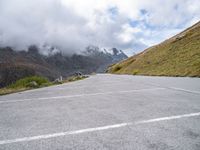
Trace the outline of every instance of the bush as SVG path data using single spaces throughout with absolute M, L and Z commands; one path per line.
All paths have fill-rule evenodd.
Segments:
M 0 87 L 5 87 L 15 83 L 18 80 L 26 77 L 30 77 L 35 75 L 35 71 L 32 69 L 27 67 L 21 66 L 4 66 L 0 64 Z
M 121 66 L 117 66 L 114 68 L 114 72 L 115 72 L 119 71 L 122 67 Z
M 135 71 L 134 69 L 132 74 L 135 75 L 139 74 L 139 70 L 135 69 Z
M 49 82 L 49 80 L 43 77 L 37 76 L 33 76 L 31 77 L 27 77 L 19 80 L 14 83 L 15 84 L 10 85 L 10 88 L 19 88 L 30 87 L 30 88 L 34 86 L 32 86 L 33 84 L 31 83 L 36 83 L 35 86 L 36 84 L 38 85 L 33 87 L 39 87 L 45 85 L 47 85 Z

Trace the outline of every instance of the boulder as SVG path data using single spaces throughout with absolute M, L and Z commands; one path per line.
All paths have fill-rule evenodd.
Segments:
M 39 87 L 38 83 L 36 81 L 32 81 L 28 83 L 27 86 L 28 87 L 35 88 Z

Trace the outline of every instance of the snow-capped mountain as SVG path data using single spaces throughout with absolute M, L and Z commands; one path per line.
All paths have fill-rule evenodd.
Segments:
M 103 52 L 106 54 L 111 56 L 113 60 L 113 62 L 120 61 L 128 58 L 128 56 L 121 50 L 116 49 L 118 48 L 113 48 L 111 49 L 107 49 L 109 50 L 104 49 Z
M 83 53 L 88 56 L 99 55 L 99 54 L 104 55 L 111 57 L 112 62 L 120 61 L 125 59 L 129 57 L 121 50 L 116 49 L 118 48 L 105 49 L 105 48 L 100 49 L 100 48 L 96 46 L 90 46 L 92 45 L 88 46 L 84 52 Z

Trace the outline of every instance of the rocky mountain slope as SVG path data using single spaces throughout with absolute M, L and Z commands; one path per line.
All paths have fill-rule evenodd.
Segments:
M 0 48 L 0 87 L 3 87 L 12 83 L 19 79 L 27 76 L 38 75 L 46 77 L 52 80 L 61 76 L 66 77 L 72 75 L 76 72 L 81 72 L 87 74 L 94 72 L 104 72 L 108 65 L 115 63 L 119 61 L 128 58 L 123 52 L 116 49 L 111 49 L 112 53 L 100 51 L 98 47 L 93 46 L 89 46 L 80 54 L 75 54 L 71 56 L 64 56 L 61 52 L 57 51 L 52 53 L 48 55 L 44 55 L 40 54 L 38 48 L 35 46 L 30 46 L 28 51 L 15 51 L 11 48 L 8 47 L 4 48 Z
M 149 48 L 142 52 L 108 68 L 108 73 L 127 74 L 153 75 L 176 76 L 191 76 L 200 77 L 200 22 L 196 23 L 196 24 L 177 35 L 159 44 Z

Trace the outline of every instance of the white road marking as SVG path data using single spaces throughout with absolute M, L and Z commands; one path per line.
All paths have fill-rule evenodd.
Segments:
M 194 113 L 181 115 L 166 117 L 158 118 L 154 119 L 146 120 L 135 122 L 124 123 L 118 124 L 110 125 L 99 127 L 83 129 L 79 130 L 63 132 L 56 133 L 50 134 L 41 135 L 29 137 L 20 138 L 8 140 L 4 140 L 0 141 L 0 145 L 10 144 L 15 143 L 25 142 L 38 140 L 54 138 L 59 137 L 70 135 L 74 135 L 79 134 L 93 132 L 106 130 L 118 128 L 124 127 L 128 126 L 133 125 L 145 124 L 150 123 L 163 121 L 170 120 L 178 119 L 191 117 L 200 116 L 200 112 L 196 112 L 198 113 Z
M 95 88 L 100 85 L 98 83 L 96 87 L 96 85 L 93 86 L 89 85 L 91 86 L 85 85 L 83 85 L 79 86 L 81 85 L 77 86 L 71 86 L 59 87 L 55 89 L 57 90 L 61 90 L 72 89 L 77 88 L 75 89 L 79 88 L 77 89 L 85 88 L 89 88 L 87 87 L 93 88 Z M 109 83 L 113 83 L 117 86 L 119 83 L 121 86 L 122 83 L 118 81 L 112 81 L 108 82 L 101 82 L 100 84 L 104 86 L 102 87 L 109 87 L 114 85 L 112 84 L 107 84 Z
M 162 90 L 166 88 L 152 88 L 150 89 L 145 89 L 133 90 L 121 91 L 109 92 L 93 93 L 86 94 L 72 95 L 63 96 L 51 97 L 36 98 L 28 99 L 24 99 L 12 100 L 8 100 L 0 101 L 0 104 L 5 103 L 11 103 L 22 102 L 26 101 L 39 100 L 50 100 L 57 99 L 70 98 L 79 97 L 90 96 L 103 95 L 112 94 L 127 93 L 136 92 L 145 91 L 158 90 Z
M 182 91 L 190 93 L 200 94 L 200 92 L 198 91 L 188 90 L 180 88 L 173 87 L 169 87 L 169 89 L 171 89 L 175 90 Z
M 160 87 L 168 89 L 173 90 L 181 91 L 189 93 L 200 94 L 200 91 L 189 90 L 181 88 L 173 87 L 168 87 L 162 86 L 158 84 L 153 83 L 149 83 L 147 84 L 155 87 L 159 87 L 162 88 Z
M 193 113 L 189 114 L 179 115 L 175 116 L 165 117 L 153 119 L 141 121 L 136 122 L 135 124 L 143 124 L 155 122 L 163 121 L 167 120 L 171 120 L 185 118 L 197 116 L 200 116 L 200 112 L 196 112 L 198 113 Z
M 111 129 L 118 128 L 122 127 L 127 126 L 130 124 L 128 123 L 120 123 L 122 124 L 118 124 L 105 126 L 93 128 L 84 129 L 72 131 L 64 132 L 57 133 L 51 134 L 42 135 L 30 137 L 19 138 L 17 139 L 8 140 L 0 141 L 0 145 L 15 143 L 24 142 L 32 141 L 37 140 L 46 139 L 58 137 L 69 135 L 72 135 L 84 133 L 88 132 L 86 133 L 97 131 L 106 130 Z

